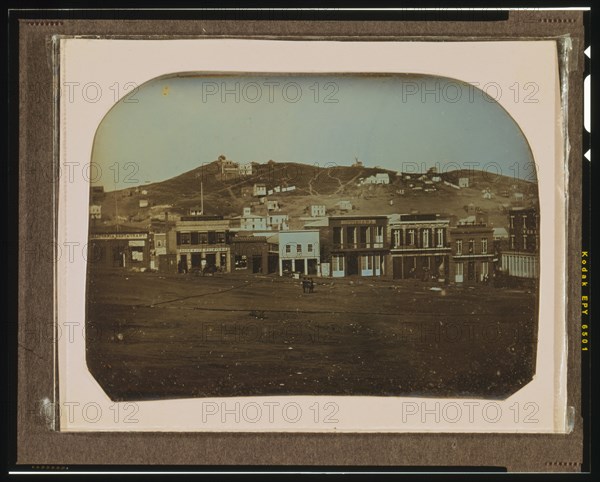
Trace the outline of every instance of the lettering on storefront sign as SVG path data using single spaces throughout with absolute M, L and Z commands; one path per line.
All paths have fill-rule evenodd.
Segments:
M 229 248 L 224 247 L 222 248 L 179 248 L 179 253 L 200 253 L 204 252 L 208 253 L 223 252 L 228 252 Z
M 131 239 L 133 240 L 138 239 L 147 239 L 148 235 L 145 233 L 136 234 L 118 233 L 108 233 L 106 234 L 91 234 L 89 238 L 102 240 L 103 239 L 126 239 L 124 240 Z
M 366 219 L 362 220 L 342 220 L 341 223 L 343 225 L 372 225 L 376 224 L 376 220 L 369 219 Z

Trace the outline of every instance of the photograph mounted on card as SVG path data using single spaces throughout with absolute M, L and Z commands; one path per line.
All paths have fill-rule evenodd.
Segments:
M 139 40 L 60 38 L 59 163 L 74 174 L 60 182 L 58 240 L 83 246 L 81 256 L 59 260 L 57 270 L 57 320 L 58 336 L 59 401 L 88 408 L 60 412 L 61 431 L 488 432 L 566 432 L 565 225 L 565 176 L 558 50 L 556 41 L 440 42 L 283 41 L 227 39 Z

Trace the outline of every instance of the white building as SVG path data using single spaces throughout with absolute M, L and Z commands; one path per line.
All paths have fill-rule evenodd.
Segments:
M 505 228 L 501 227 L 495 227 L 497 228 L 493 228 L 493 238 L 495 241 L 504 240 L 508 240 L 509 236 L 508 232 Z
M 267 217 L 258 214 L 254 214 L 250 213 L 250 214 L 242 216 L 240 219 L 240 229 L 246 231 L 251 231 L 260 230 L 264 231 L 267 230 Z
M 265 196 L 267 193 L 267 188 L 265 184 L 254 184 L 253 189 L 253 196 Z
M 503 271 L 510 276 L 521 278 L 526 278 L 535 279 L 539 278 L 539 270 L 537 254 L 524 252 L 507 252 L 501 254 L 501 266 Z
M 154 256 L 164 255 L 168 254 L 167 253 L 167 237 L 166 233 L 153 233 L 154 247 Z
M 289 216 L 286 214 L 269 214 L 267 224 L 268 228 L 276 230 L 285 230 L 289 229 Z
M 353 207 L 351 201 L 346 200 L 342 200 L 337 203 L 336 206 L 338 206 L 340 210 L 345 211 L 351 211 Z
M 324 205 L 311 205 L 309 208 L 311 218 L 312 217 L 322 217 L 326 215 L 326 206 Z
M 267 209 L 270 211 L 279 211 L 280 209 L 279 201 L 277 200 L 268 200 L 267 203 Z
M 102 206 L 100 205 L 90 205 L 89 211 L 90 215 L 90 219 L 101 219 L 101 210 Z
M 139 207 L 142 208 L 148 207 L 148 200 L 142 199 L 140 199 L 139 202 Z
M 390 183 L 389 174 L 387 173 L 376 173 L 376 174 L 368 177 L 361 180 L 360 184 L 388 184 Z
M 281 231 L 279 234 L 279 274 L 290 273 L 301 273 L 305 275 L 309 275 L 320 276 L 320 253 L 319 230 L 296 230 L 294 231 Z
M 458 186 L 461 188 L 468 188 L 469 186 L 469 178 L 467 177 L 460 177 L 458 181 Z
M 241 176 L 251 176 L 253 172 L 252 163 L 250 162 L 248 163 L 240 163 L 238 167 L 238 174 Z

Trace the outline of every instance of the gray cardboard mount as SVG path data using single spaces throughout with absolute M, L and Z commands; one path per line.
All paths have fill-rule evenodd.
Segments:
M 508 20 L 489 22 L 315 21 L 155 20 L 19 20 L 19 237 L 18 366 L 17 462 L 25 467 L 57 469 L 77 464 L 126 464 L 366 466 L 496 466 L 512 471 L 580 471 L 583 451 L 583 424 L 581 416 L 581 388 L 580 313 L 581 177 L 584 44 L 583 13 L 576 11 L 511 11 Z M 52 342 L 54 294 L 53 262 L 47 254 L 55 232 L 54 138 L 52 35 L 145 36 L 193 36 L 264 37 L 286 39 L 339 37 L 366 40 L 401 40 L 410 37 L 439 37 L 451 40 L 553 38 L 568 35 L 574 44 L 569 59 L 568 125 L 570 148 L 568 163 L 569 230 L 567 238 L 567 263 L 568 407 L 574 407 L 573 431 L 568 434 L 398 434 L 167 433 L 60 433 L 52 428 L 44 403 L 55 399 L 57 381 L 54 372 L 55 347 Z

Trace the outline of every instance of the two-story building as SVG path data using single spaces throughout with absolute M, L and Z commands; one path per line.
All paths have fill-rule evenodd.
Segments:
M 360 179 L 359 185 L 370 185 L 389 184 L 390 182 L 389 173 L 376 173 L 376 174 Z
M 404 214 L 390 216 L 389 228 L 390 234 L 390 246 L 391 268 L 394 279 L 434 279 L 446 280 L 449 273 L 449 258 L 450 254 L 449 231 L 449 220 L 440 218 L 435 214 Z
M 240 219 L 240 229 L 244 231 L 263 231 L 267 230 L 267 221 L 268 223 L 267 213 L 265 209 L 255 208 L 255 211 L 250 207 L 243 207 L 243 213 Z
M 230 221 L 220 216 L 203 215 L 205 216 L 182 216 L 180 221 L 176 222 L 175 227 L 177 265 L 180 271 L 188 271 L 194 269 L 212 268 L 224 272 L 231 272 Z
M 520 208 L 516 207 L 508 210 L 508 248 L 501 253 L 501 264 L 502 270 L 506 275 L 522 278 L 539 278 L 539 215 L 536 209 L 530 208 Z
M 88 262 L 96 266 L 116 268 L 138 269 L 143 270 L 150 268 L 150 260 L 151 240 L 148 232 L 134 227 L 124 226 L 111 226 L 109 227 L 95 227 L 90 231 L 88 247 Z
M 265 274 L 276 273 L 278 269 L 278 252 L 277 235 L 266 235 L 236 235 L 232 240 L 231 247 L 232 245 L 233 269 L 236 271 Z
M 334 216 L 329 218 L 329 226 L 331 238 L 330 248 L 331 256 L 331 275 L 335 277 L 352 276 L 384 276 L 386 272 L 385 261 L 386 255 L 389 251 L 389 245 L 387 229 L 388 225 L 388 217 L 383 215 L 376 216 Z
M 309 213 L 311 217 L 324 217 L 326 214 L 326 206 L 321 204 L 316 204 L 318 205 L 310 205 L 309 208 Z
M 90 217 L 90 219 L 94 220 L 98 220 L 102 218 L 102 206 L 100 205 L 96 205 L 92 204 L 89 209 Z
M 240 176 L 251 176 L 253 173 L 253 167 L 252 162 L 248 162 L 246 163 L 240 163 L 238 168 L 238 172 Z
M 262 183 L 257 183 L 253 185 L 253 196 L 258 197 L 267 195 L 267 188 L 266 184 Z
M 450 229 L 451 251 L 450 280 L 459 283 L 475 283 L 485 281 L 493 277 L 494 267 L 494 257 L 493 228 L 484 223 L 461 223 Z
M 289 230 L 278 232 L 279 256 L 279 274 L 290 273 L 300 273 L 306 275 L 320 275 L 320 247 L 319 230 Z
M 281 230 L 285 230 L 289 229 L 289 215 L 281 213 L 269 213 L 267 217 L 267 225 L 268 229 L 279 231 Z

